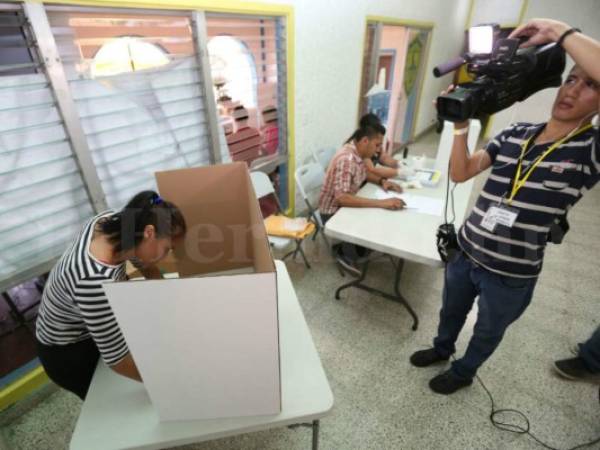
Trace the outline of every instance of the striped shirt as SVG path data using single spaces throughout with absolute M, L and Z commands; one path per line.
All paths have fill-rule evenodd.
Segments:
M 105 212 L 91 219 L 84 227 L 77 239 L 65 252 L 51 271 L 43 293 L 36 325 L 36 337 L 43 344 L 54 346 L 66 345 L 93 338 L 104 361 L 109 365 L 115 365 L 128 353 L 128 349 L 102 286 L 103 282 L 110 280 L 126 280 L 125 263 L 115 266 L 98 261 L 92 256 L 89 249 L 96 223 L 100 218 L 111 214 L 113 212 Z
M 367 176 L 367 170 L 363 160 L 359 155 L 354 144 L 348 143 L 343 146 L 334 156 L 329 165 L 321 192 L 319 202 L 319 213 L 329 215 L 334 214 L 340 207 L 337 201 L 338 197 L 344 194 L 348 193 L 353 195 L 357 193 L 366 180 Z
M 491 173 L 471 213 L 459 231 L 459 245 L 473 260 L 489 270 L 504 275 L 516 277 L 535 277 L 541 272 L 545 248 L 552 223 L 567 212 L 581 197 L 600 180 L 600 148 L 597 128 L 592 128 L 567 141 L 547 156 L 531 174 L 524 186 L 519 190 L 510 206 L 519 212 L 513 227 L 498 224 L 492 233 L 480 225 L 488 210 L 510 194 L 511 189 L 523 143 L 530 137 L 541 130 L 544 124 L 517 123 L 507 128 L 492 140 L 486 147 L 492 161 Z M 543 143 L 530 146 L 523 160 L 523 172 L 553 143 Z

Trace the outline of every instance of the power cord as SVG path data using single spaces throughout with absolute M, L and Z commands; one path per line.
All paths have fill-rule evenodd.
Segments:
M 491 405 L 491 412 L 489 418 L 493 426 L 501 430 L 517 434 L 526 434 L 542 446 L 550 450 L 560 450 L 555 447 L 550 446 L 535 436 L 530 430 L 530 422 L 526 415 L 520 411 L 513 409 L 496 409 L 495 406 L 494 400 L 490 392 L 483 382 L 480 377 L 476 375 L 476 378 L 483 388 L 490 399 Z M 498 414 L 514 413 L 525 421 L 525 426 L 513 423 L 502 422 L 496 418 Z M 599 437 L 591 441 L 569 448 L 569 450 L 574 450 L 587 447 L 595 444 L 600 443 L 600 435 Z
M 533 434 L 530 430 L 530 422 L 528 418 L 525 414 L 518 410 L 506 408 L 507 409 L 496 409 L 495 403 L 492 394 L 478 375 L 475 375 L 475 377 L 490 399 L 491 409 L 489 419 L 493 426 L 501 430 L 517 434 L 526 434 L 546 449 L 553 450 L 561 450 L 547 444 Z M 524 421 L 525 425 L 514 423 L 502 422 L 497 417 L 498 415 L 511 413 L 517 416 Z M 567 450 L 575 450 L 591 446 L 600 442 L 600 435 L 599 437 L 591 441 L 571 447 Z M 454 355 L 451 359 L 455 360 Z

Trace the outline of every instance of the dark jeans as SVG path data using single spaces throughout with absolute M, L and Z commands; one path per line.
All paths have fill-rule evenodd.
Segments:
M 459 252 L 447 267 L 438 334 L 434 341 L 434 347 L 441 356 L 448 357 L 455 352 L 455 343 L 475 300 L 478 295 L 478 314 L 471 339 L 463 357 L 453 362 L 451 369 L 458 377 L 469 379 L 474 377 L 479 367 L 490 357 L 501 341 L 508 326 L 520 317 L 531 301 L 537 278 L 520 278 L 504 276 L 492 272 L 471 261 L 464 253 Z
M 73 344 L 58 346 L 50 346 L 37 342 L 38 354 L 40 360 L 49 378 L 59 386 L 76 394 L 84 401 L 100 356 L 97 346 L 91 338 Z
M 589 339 L 584 343 L 579 345 L 579 355 L 584 361 L 587 367 L 594 373 L 600 373 L 600 326 Z

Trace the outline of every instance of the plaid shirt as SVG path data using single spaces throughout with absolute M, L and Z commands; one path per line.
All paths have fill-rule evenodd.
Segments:
M 355 145 L 350 143 L 343 146 L 334 156 L 329 165 L 321 192 L 319 203 L 319 213 L 329 215 L 334 214 L 340 207 L 336 199 L 341 195 L 348 193 L 353 195 L 357 193 L 366 180 L 367 176 L 367 170 L 362 158 L 358 154 Z

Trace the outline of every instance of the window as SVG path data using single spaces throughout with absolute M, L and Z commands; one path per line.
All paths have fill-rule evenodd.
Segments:
M 225 35 L 213 37 L 208 44 L 213 82 L 216 84 L 223 85 L 222 91 L 230 97 L 234 102 L 238 102 L 247 108 L 256 108 L 257 104 L 257 85 L 256 66 L 253 58 L 245 44 L 237 38 Z
M 210 156 L 207 120 L 200 68 L 189 16 L 185 13 L 171 15 L 157 14 L 144 10 L 127 14 L 106 10 L 90 13 L 73 8 L 47 7 L 47 13 L 91 154 L 108 206 L 116 209 L 122 207 L 137 191 L 155 188 L 154 172 L 210 164 Z
M 6 11 L 0 13 L 0 41 L 1 45 L 0 58 L 0 66 L 3 68 L 0 72 L 0 76 L 9 76 L 36 73 L 36 66 L 33 54 L 29 48 L 25 30 L 23 26 L 25 22 L 18 12 Z
M 287 119 L 287 96 L 285 20 L 281 18 L 253 16 L 242 17 L 225 14 L 207 14 L 207 26 L 208 46 L 213 84 L 215 88 L 219 119 L 227 139 L 231 158 L 236 161 L 244 161 L 254 170 L 261 170 L 270 173 L 284 211 L 288 206 L 290 188 L 293 183 L 288 176 Z
M 123 73 L 154 68 L 165 65 L 169 63 L 169 59 L 165 53 L 161 48 L 154 44 L 146 42 L 137 37 L 128 36 L 115 39 L 104 44 L 98 51 L 94 58 L 92 66 L 92 77 L 107 76 Z

